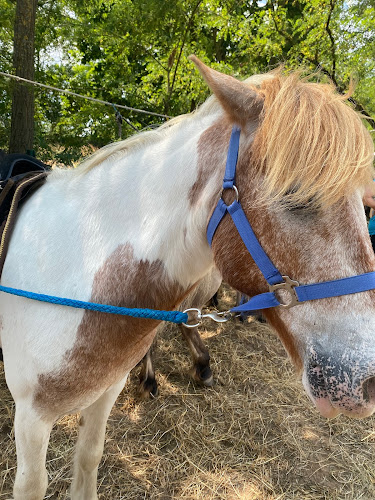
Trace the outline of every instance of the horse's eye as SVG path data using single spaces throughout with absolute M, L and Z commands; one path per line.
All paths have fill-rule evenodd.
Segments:
M 289 211 L 298 214 L 311 214 L 316 212 L 316 206 L 314 198 L 310 198 L 305 201 L 301 203 L 295 202 L 293 199 L 293 195 L 295 194 L 295 190 L 290 190 L 285 193 L 285 197 L 282 201 L 284 208 Z
M 309 202 L 305 204 L 300 204 L 286 203 L 285 206 L 288 211 L 293 212 L 310 212 L 314 211 L 310 202 Z

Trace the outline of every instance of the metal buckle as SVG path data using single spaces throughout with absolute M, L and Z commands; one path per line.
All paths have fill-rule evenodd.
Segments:
M 196 308 L 189 308 L 183 311 L 183 312 L 188 314 L 190 312 L 195 312 L 198 322 L 193 324 L 189 323 L 183 323 L 181 324 L 188 328 L 193 328 L 197 327 L 201 325 L 203 319 L 209 318 L 218 323 L 224 323 L 230 320 L 234 316 L 230 311 L 220 312 L 216 312 L 216 311 L 208 313 L 202 314 L 200 309 Z M 190 318 L 187 320 L 190 321 Z
M 279 307 L 287 309 L 300 304 L 295 288 L 297 286 L 299 286 L 299 282 L 291 279 L 287 276 L 282 276 L 284 282 L 272 285 L 269 285 L 269 292 L 276 292 L 280 289 L 289 293 L 290 300 L 286 302 L 281 302 L 279 297 L 275 294 L 280 303 Z

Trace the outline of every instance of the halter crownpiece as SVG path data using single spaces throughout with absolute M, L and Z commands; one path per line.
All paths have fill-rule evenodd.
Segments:
M 254 232 L 240 204 L 238 192 L 235 182 L 236 171 L 241 131 L 239 127 L 234 126 L 231 134 L 223 183 L 222 193 L 227 189 L 233 189 L 237 197 L 230 205 L 226 204 L 221 197 L 211 217 L 207 227 L 207 238 L 211 247 L 216 230 L 224 216 L 229 213 L 245 246 L 267 282 L 269 287 L 269 291 L 254 296 L 246 303 L 233 308 L 229 311 L 236 313 L 242 312 L 251 313 L 260 310 L 274 307 L 289 308 L 307 301 L 358 293 L 375 289 L 375 272 L 371 272 L 340 279 L 311 284 L 303 285 L 287 276 L 282 276 L 263 249 Z M 284 292 L 280 298 L 280 291 Z

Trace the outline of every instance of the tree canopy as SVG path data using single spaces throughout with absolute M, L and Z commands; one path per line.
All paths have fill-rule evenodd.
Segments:
M 311 71 L 321 70 L 319 78 L 330 78 L 341 92 L 349 89 L 351 77 L 356 83 L 353 98 L 357 108 L 375 117 L 375 4 L 374 0 L 172 0 L 59 0 L 38 0 L 35 41 L 35 81 L 111 102 L 173 116 L 193 110 L 208 96 L 209 91 L 187 56 L 193 53 L 214 68 L 240 78 L 271 69 L 281 63 L 291 68 L 302 66 Z M 35 149 L 39 157 L 70 164 L 91 148 L 99 147 L 118 138 L 119 132 L 113 107 L 35 87 Z M 16 3 L 9 0 L 0 0 L 0 72 L 12 73 L 13 29 Z M 9 141 L 12 85 L 21 85 L 0 76 L 0 148 L 6 149 Z M 162 118 L 120 110 L 123 116 L 122 137 L 162 122 Z M 369 128 L 375 128 L 370 119 Z

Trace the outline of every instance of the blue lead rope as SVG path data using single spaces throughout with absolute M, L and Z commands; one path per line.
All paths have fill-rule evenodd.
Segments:
M 280 306 L 285 307 L 290 307 L 307 301 L 358 293 L 375 289 L 375 272 L 371 272 L 340 279 L 318 283 L 303 285 L 282 275 L 272 262 L 260 244 L 246 216 L 238 199 L 238 191 L 235 185 L 235 179 L 240 137 L 240 128 L 233 127 L 228 153 L 225 174 L 223 184 L 223 190 L 232 189 L 236 195 L 236 200 L 228 206 L 220 199 L 212 215 L 207 228 L 207 238 L 210 245 L 212 245 L 212 241 L 218 226 L 228 212 L 248 251 L 262 273 L 269 286 L 270 291 L 256 295 L 247 302 L 231 309 L 230 313 L 252 313 L 259 310 Z M 171 322 L 177 324 L 188 323 L 188 312 L 172 311 L 165 311 L 146 309 L 120 307 L 81 301 L 30 292 L 0 285 L 0 291 L 11 294 L 31 299 L 54 304 L 106 313 Z M 283 289 L 284 285 L 293 300 L 287 305 L 280 302 L 274 290 Z M 202 318 L 210 315 L 201 315 L 199 310 L 192 309 L 199 312 L 198 317 Z
M 106 313 L 141 318 L 172 322 L 178 324 L 187 323 L 188 319 L 188 314 L 180 311 L 167 311 L 147 309 L 121 307 L 82 301 L 41 294 L 3 286 L 0 286 L 0 291 L 6 293 L 23 297 L 34 300 L 60 305 Z

